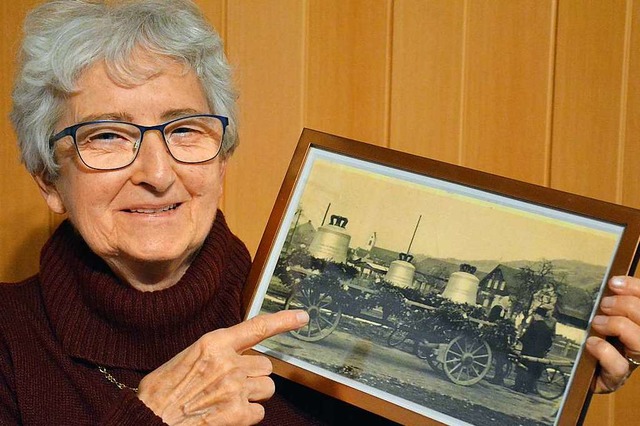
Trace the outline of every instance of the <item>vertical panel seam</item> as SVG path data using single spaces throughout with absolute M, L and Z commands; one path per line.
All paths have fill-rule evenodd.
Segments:
M 303 0 L 302 12 L 303 38 L 301 49 L 302 63 L 301 72 L 303 73 L 301 81 L 302 86 L 301 107 L 301 112 L 302 128 L 307 127 L 308 121 L 308 91 L 309 85 L 308 81 L 309 77 L 309 49 L 310 13 L 309 0 Z
M 458 147 L 458 165 L 464 165 L 464 131 L 466 120 L 465 114 L 466 86 L 466 82 L 467 78 L 466 74 L 467 64 L 467 54 L 468 8 L 468 0 L 464 0 L 463 4 L 462 25 L 462 33 L 461 60 L 460 95 L 460 111 L 459 124 Z
M 221 23 L 222 28 L 219 29 L 219 34 L 222 39 L 224 43 L 224 47 L 226 52 L 225 55 L 227 58 L 227 62 L 229 57 L 230 51 L 229 52 L 228 25 L 228 19 L 229 21 L 227 0 L 222 0 Z M 227 197 L 226 197 L 228 186 L 228 182 L 226 172 L 222 184 L 222 194 L 221 198 L 219 202 L 219 208 L 226 212 L 228 209 Z M 237 137 L 239 137 L 239 129 L 235 128 Z M 236 106 L 236 118 L 238 113 L 237 106 Z M 237 96 L 236 98 L 236 103 L 237 105 Z M 235 76 L 234 78 L 234 84 L 235 82 Z
M 385 56 L 385 70 L 384 119 L 383 140 L 386 147 L 391 147 L 390 134 L 391 136 L 391 107 L 392 85 L 393 61 L 394 22 L 394 0 L 388 0 L 387 5 L 387 30 Z
M 549 55 L 547 87 L 547 104 L 544 155 L 543 185 L 548 187 L 551 186 L 552 160 L 553 137 L 554 125 L 556 71 L 557 59 L 558 27 L 558 0 L 553 0 L 551 4 L 551 16 L 549 42 Z
M 229 18 L 228 13 L 228 0 L 223 0 L 222 3 L 222 15 L 221 19 L 222 27 L 221 31 L 224 42 L 225 40 L 225 46 L 228 39 L 228 22 Z
M 622 69 L 620 93 L 620 110 L 619 121 L 618 144 L 616 187 L 615 201 L 622 205 L 624 193 L 624 182 L 626 137 L 626 127 L 628 103 L 628 92 L 630 65 L 633 9 L 633 0 L 627 0 L 626 5 L 625 28 L 623 47 Z

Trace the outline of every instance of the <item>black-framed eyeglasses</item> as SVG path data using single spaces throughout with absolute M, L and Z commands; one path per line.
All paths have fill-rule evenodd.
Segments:
M 220 152 L 225 130 L 228 125 L 228 117 L 208 114 L 199 114 L 182 117 L 154 126 L 144 126 L 122 121 L 102 120 L 83 122 L 67 127 L 49 139 L 51 149 L 57 141 L 69 136 L 72 138 L 78 154 L 83 163 L 89 168 L 99 170 L 113 170 L 127 167 L 135 161 L 141 145 L 145 132 L 152 130 L 159 131 L 171 156 L 178 162 L 192 164 L 203 163 L 214 159 Z

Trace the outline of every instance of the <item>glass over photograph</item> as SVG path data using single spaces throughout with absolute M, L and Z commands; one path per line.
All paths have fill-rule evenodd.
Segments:
M 447 425 L 555 425 L 587 336 L 588 327 L 625 228 L 593 219 L 330 152 L 312 147 L 307 155 L 259 283 L 249 315 L 297 308 L 308 310 L 311 320 L 305 328 L 267 340 L 257 350 L 420 414 Z

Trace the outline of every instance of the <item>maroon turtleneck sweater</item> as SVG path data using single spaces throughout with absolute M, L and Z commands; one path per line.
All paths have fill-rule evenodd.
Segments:
M 93 253 L 67 222 L 62 224 L 42 250 L 39 274 L 20 283 L 0 285 L 0 425 L 163 425 L 162 420 L 143 404 L 129 388 L 121 390 L 105 379 L 97 366 L 104 366 L 122 383 L 135 388 L 143 377 L 209 331 L 238 323 L 241 319 L 240 295 L 250 264 L 250 257 L 243 243 L 229 231 L 222 215 L 219 211 L 211 231 L 202 248 L 185 274 L 176 285 L 158 292 L 139 292 L 117 279 L 103 261 Z M 266 406 L 266 424 L 289 425 L 309 423 L 308 418 L 277 394 Z

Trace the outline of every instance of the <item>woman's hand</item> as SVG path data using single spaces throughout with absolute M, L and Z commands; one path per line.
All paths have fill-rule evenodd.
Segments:
M 596 384 L 596 392 L 603 393 L 614 391 L 623 384 L 635 367 L 629 359 L 635 360 L 640 364 L 640 280 L 632 277 L 613 277 L 608 284 L 614 295 L 603 297 L 600 305 L 603 315 L 596 315 L 592 322 L 593 329 L 602 335 L 617 337 L 622 346 L 621 352 L 610 343 L 599 337 L 588 337 L 586 348 L 599 361 L 601 369 Z
M 146 376 L 140 383 L 138 397 L 169 425 L 213 424 L 218 425 L 249 425 L 258 423 L 264 416 L 264 409 L 259 402 L 269 399 L 275 391 L 274 383 L 269 376 L 272 371 L 271 361 L 265 356 L 241 354 L 249 348 L 274 335 L 301 327 L 308 321 L 308 315 L 302 311 L 282 311 L 273 314 L 261 315 L 229 328 L 216 330 L 207 334 L 163 365 Z

